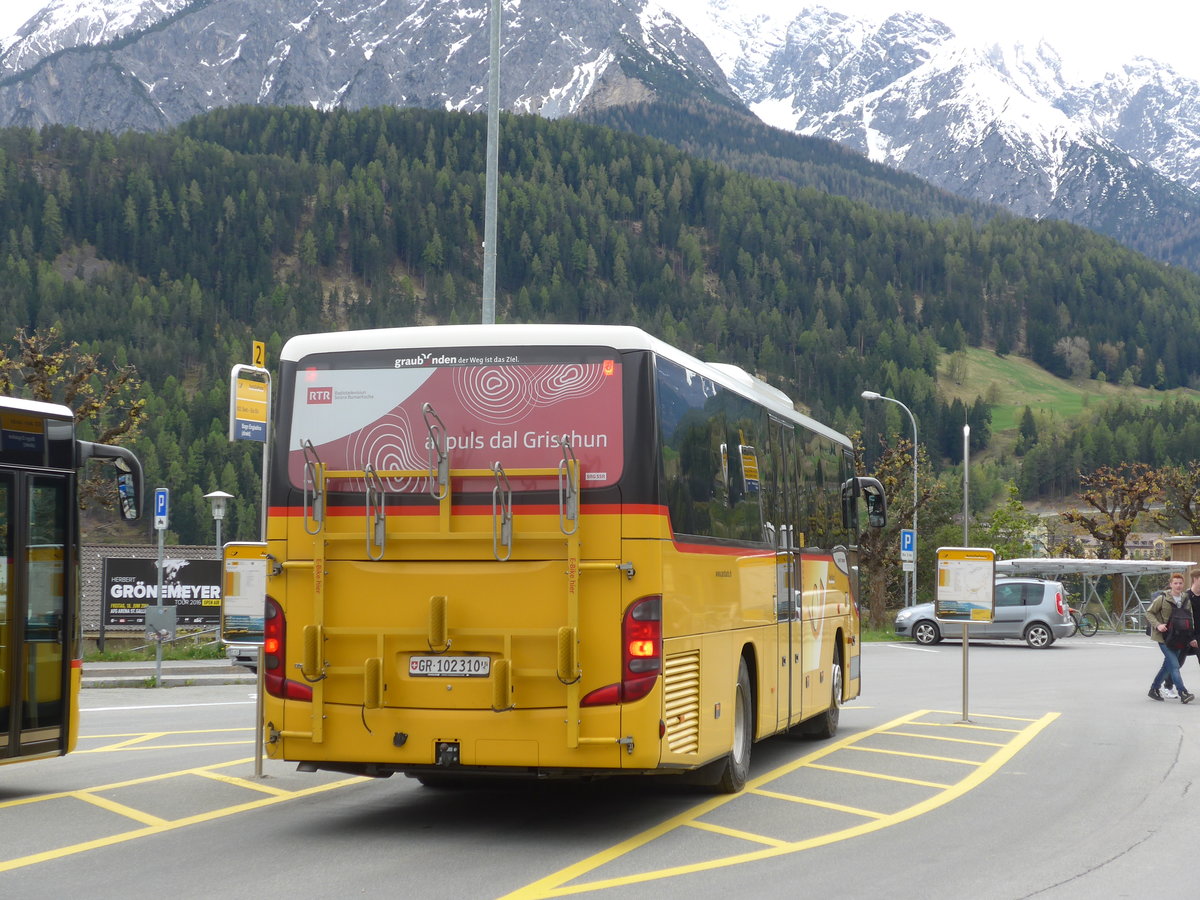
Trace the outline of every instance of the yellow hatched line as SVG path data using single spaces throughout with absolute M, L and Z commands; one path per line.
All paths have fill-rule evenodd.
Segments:
M 897 731 L 893 731 L 888 734 L 895 736 L 909 737 L 926 740 L 957 743 L 981 746 L 996 747 L 1001 747 L 1006 746 L 1001 742 L 986 741 L 961 738 L 949 737 L 942 735 L 936 735 L 924 734 L 913 732 Z
M 951 723 L 947 722 L 919 722 L 913 724 L 918 724 L 924 727 L 955 729 L 961 729 L 979 731 L 997 732 L 1004 734 L 1021 734 L 1024 729 L 1006 728 L 986 726 L 970 723 L 955 722 Z
M 788 842 L 719 825 L 705 822 L 694 821 L 685 823 L 685 827 L 693 828 L 766 845 L 776 847 L 786 846 Z
M 216 734 L 247 731 L 253 731 L 254 727 L 229 727 L 229 728 L 181 730 L 167 732 L 137 733 L 93 734 L 79 737 L 79 741 L 104 740 L 138 738 L 149 736 L 160 736 L 165 734 L 178 735 L 201 734 Z
M 193 774 L 227 784 L 276 796 L 289 796 L 292 792 L 246 779 L 210 771 L 197 771 Z
M 77 794 L 110 791 L 120 788 L 162 781 L 188 774 L 194 774 L 253 762 L 253 757 L 245 758 L 198 768 L 141 777 L 80 790 L 51 793 L 10 801 L 0 802 L 0 809 L 12 806 L 26 805 L 64 797 L 73 797 Z
M 141 828 L 22 857 L 0 862 L 0 873 L 80 853 L 223 818 L 228 816 L 338 789 L 369 780 L 364 777 L 352 777 L 292 792 L 287 792 L 175 820 L 156 820 Z M 94 792 L 132 785 L 154 782 L 185 775 L 208 775 L 212 770 L 251 763 L 252 757 L 214 765 L 132 780 L 82 791 L 64 792 L 0 804 L 0 808 L 62 797 L 72 797 L 101 806 Z
M 762 789 L 755 789 L 752 793 L 767 797 L 860 816 L 875 819 L 885 818 L 887 814 L 825 801 L 821 801 L 803 797 Z
M 691 825 L 699 818 L 745 794 L 712 798 L 692 808 L 614 846 L 505 895 L 501 900 L 529 900 L 570 895 L 637 884 L 782 856 L 856 837 L 915 818 L 954 800 L 978 786 L 994 774 L 1058 717 L 1059 713 L 1048 713 L 1039 719 L 1027 720 L 1030 724 L 983 763 L 955 784 L 946 786 L 936 795 L 890 815 L 823 835 L 692 864 L 577 884 L 570 883 L 683 825 Z M 874 777 L 873 773 L 860 773 L 817 764 L 815 761 L 872 736 L 908 724 L 933 711 L 918 711 L 875 728 L 851 736 L 763 775 L 748 783 L 746 790 L 757 792 L 767 783 L 803 767 L 820 768 Z M 755 841 L 769 840 L 756 835 Z
M 164 736 L 167 732 L 160 732 L 156 733 L 147 733 L 129 737 L 116 743 L 97 748 L 91 748 L 78 752 L 90 752 L 109 751 L 129 749 L 135 745 L 159 738 Z
M 131 751 L 142 752 L 173 749 L 185 749 L 207 747 L 236 746 L 244 746 L 253 740 L 244 738 L 243 739 L 224 741 L 211 741 L 190 743 L 158 744 L 142 746 L 134 746 L 118 745 L 74 751 L 78 753 L 107 753 L 123 751 Z
M 244 744 L 246 740 L 210 741 L 191 743 L 157 744 L 148 744 L 148 742 L 170 736 L 230 734 L 242 732 L 254 732 L 253 727 L 229 728 L 124 734 L 92 735 L 80 738 L 81 743 L 115 739 L 116 743 L 77 749 L 75 753 L 105 753 L 129 750 L 137 751 L 237 745 Z
M 124 817 L 132 819 L 145 825 L 158 826 L 165 824 L 167 820 L 91 793 L 81 791 L 72 795 L 73 797 Z
M 915 779 L 858 769 L 814 763 L 808 766 L 810 768 L 867 778 L 914 785 L 942 790 L 950 788 L 950 784 Z
M 946 757 L 902 751 L 891 749 L 853 746 L 846 749 L 851 751 L 922 759 L 973 766 L 982 764 L 977 761 L 958 758 Z
M 1002 721 L 1022 722 L 1027 724 L 1033 724 L 1041 720 L 1040 719 L 1021 716 L 1011 716 L 995 714 L 988 714 L 980 715 L 976 714 L 975 718 Z M 938 711 L 946 714 L 955 715 L 961 715 L 961 712 L 949 711 Z M 961 722 L 955 724 L 970 726 L 973 721 L 969 721 L 965 723 Z

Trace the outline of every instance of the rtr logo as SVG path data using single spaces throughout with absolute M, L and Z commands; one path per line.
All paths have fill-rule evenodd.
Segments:
M 329 387 L 308 387 L 307 402 L 309 405 L 320 404 L 332 404 L 333 400 L 333 389 Z

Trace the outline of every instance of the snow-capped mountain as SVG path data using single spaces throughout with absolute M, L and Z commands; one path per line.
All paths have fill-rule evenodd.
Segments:
M 0 76 L 30 68 L 40 59 L 66 48 L 104 44 L 152 26 L 188 6 L 194 0 L 50 0 L 11 36 L 0 35 Z
M 1098 228 L 1112 215 L 1105 202 L 1119 198 L 1130 208 L 1152 208 L 1159 190 L 1175 191 L 1155 176 L 1192 191 L 1200 189 L 1200 85 L 1151 60 L 1139 60 L 1095 85 L 1075 85 L 1066 78 L 1062 61 L 1051 46 L 976 47 L 962 41 L 943 23 L 918 13 L 899 13 L 878 23 L 813 6 L 793 16 L 767 17 L 726 0 L 691 5 L 685 0 L 663 0 L 689 28 L 713 41 L 714 53 L 735 91 L 761 119 L 782 129 L 829 138 L 861 151 L 871 159 L 913 173 L 953 192 L 1001 204 L 1021 215 L 1062 217 Z
M 765 122 L 789 131 L 832 139 L 861 152 L 873 160 L 913 174 L 960 195 L 1000 204 L 1020 215 L 1063 218 L 1093 228 L 1159 256 L 1164 245 L 1190 241 L 1189 233 L 1200 225 L 1200 86 L 1152 59 L 1138 59 L 1096 84 L 1077 84 L 1067 77 L 1063 61 L 1051 46 L 975 46 L 960 39 L 943 23 L 918 13 L 897 13 L 879 22 L 814 6 L 790 14 L 768 13 L 734 0 L 660 0 L 707 43 L 739 97 Z
M 487 0 L 195 0 L 180 10 L 165 4 L 129 1 L 125 6 L 158 21 L 152 26 L 129 29 L 118 43 L 71 49 L 27 66 L 36 46 L 43 55 L 62 31 L 39 26 L 46 11 L 27 24 L 0 63 L 18 72 L 0 84 L 0 124 L 41 125 L 55 121 L 113 130 L 151 130 L 174 125 L 208 109 L 235 104 L 304 104 L 319 108 L 403 105 L 468 110 L 482 109 L 486 101 L 488 58 Z M 592 104 L 626 103 L 651 98 L 663 90 L 692 92 L 727 103 L 737 103 L 721 71 L 701 42 L 652 1 L 643 0 L 509 0 L 504 5 L 501 98 L 506 109 L 552 116 L 568 115 Z M 110 0 L 108 21 L 123 4 Z
M 1021 215 L 1059 217 L 1094 228 L 1158 256 L 1200 226 L 1200 85 L 1151 60 L 1137 60 L 1095 84 L 1074 83 L 1052 47 L 979 47 L 959 39 L 947 25 L 919 13 L 898 13 L 878 22 L 816 6 L 800 9 L 765 0 L 505 0 L 503 18 L 501 97 L 506 109 L 557 117 L 662 97 L 685 101 L 699 97 L 756 113 L 766 123 L 789 131 L 834 140 L 962 196 L 998 203 Z M 55 122 L 112 130 L 168 128 L 208 109 L 234 104 L 305 104 L 317 108 L 407 105 L 471 111 L 482 109 L 487 95 L 487 0 L 54 0 L 0 46 L 0 123 L 35 126 Z

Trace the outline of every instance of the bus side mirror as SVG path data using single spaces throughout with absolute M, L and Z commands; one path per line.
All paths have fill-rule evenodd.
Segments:
M 857 477 L 857 481 L 860 489 L 866 501 L 869 527 L 881 528 L 887 525 L 886 498 L 881 484 L 876 478 L 866 477 Z
M 118 460 L 116 464 L 118 468 L 117 483 L 118 506 L 122 519 L 129 521 L 137 520 L 140 516 L 140 512 L 138 500 L 140 496 L 140 488 L 132 471 L 121 471 L 122 461 Z
M 118 505 L 121 517 L 127 521 L 137 520 L 141 513 L 141 500 L 143 493 L 143 471 L 140 461 L 133 452 L 123 447 L 87 441 L 77 441 L 77 467 L 81 467 L 86 459 L 98 459 L 112 461 L 117 469 L 116 487 Z

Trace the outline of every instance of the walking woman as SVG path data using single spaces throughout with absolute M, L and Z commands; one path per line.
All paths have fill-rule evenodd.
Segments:
M 1197 647 L 1191 606 L 1184 594 L 1184 575 L 1178 572 L 1171 575 L 1169 592 L 1163 593 L 1154 599 L 1146 613 L 1146 618 L 1151 627 L 1151 636 L 1163 654 L 1163 662 L 1155 677 L 1148 694 L 1151 699 L 1161 701 L 1160 688 L 1166 680 L 1174 684 L 1178 691 L 1181 702 L 1185 704 L 1191 702 L 1195 695 L 1187 691 L 1182 680 L 1180 669 L 1180 659 L 1188 647 Z

